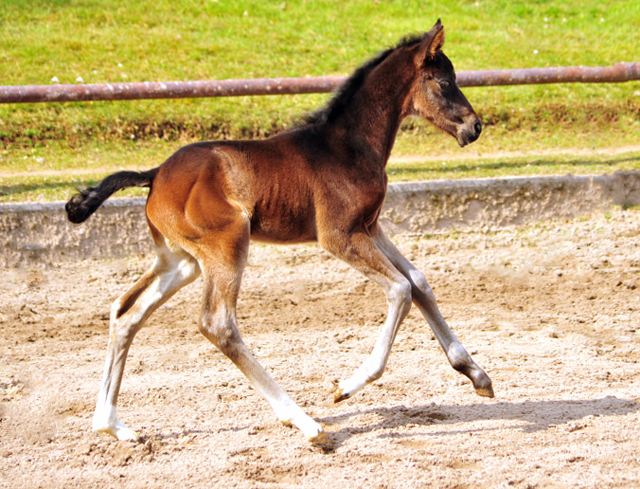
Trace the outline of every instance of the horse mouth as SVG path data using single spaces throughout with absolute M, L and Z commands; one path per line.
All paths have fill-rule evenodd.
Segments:
M 458 143 L 461 148 L 465 147 L 466 146 L 471 143 L 471 141 L 467 141 L 464 139 L 460 137 L 458 137 L 457 140 Z
M 477 135 L 465 136 L 467 135 L 456 138 L 460 147 L 464 147 L 474 142 L 478 139 L 479 135 Z
M 479 138 L 482 131 L 482 124 L 478 121 L 470 127 L 467 126 L 457 133 L 457 137 L 456 138 L 460 147 L 463 147 L 474 142 Z

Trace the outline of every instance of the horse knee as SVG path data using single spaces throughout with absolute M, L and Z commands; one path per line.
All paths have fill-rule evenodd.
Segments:
M 396 304 L 404 310 L 410 309 L 412 301 L 412 288 L 411 284 L 408 280 L 404 279 L 393 284 L 391 291 L 389 295 L 389 301 Z
M 225 355 L 233 360 L 235 356 L 236 346 L 242 341 L 235 325 L 232 319 L 204 313 L 198 325 L 199 331 Z
M 423 273 L 416 269 L 409 271 L 409 278 L 415 287 L 420 290 L 426 290 L 430 288 Z
M 418 270 L 412 270 L 409 275 L 410 275 L 410 279 L 413 284 L 413 292 L 415 296 L 422 295 L 430 302 L 435 302 L 436 298 L 423 273 Z

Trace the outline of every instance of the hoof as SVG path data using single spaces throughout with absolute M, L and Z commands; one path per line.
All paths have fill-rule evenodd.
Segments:
M 334 403 L 337 403 L 347 399 L 351 397 L 351 394 L 345 393 L 343 392 L 342 388 L 337 388 L 334 394 Z
M 480 368 L 475 365 L 475 368 L 469 372 L 462 372 L 469 377 L 478 395 L 485 397 L 494 398 L 494 392 L 492 386 L 492 382 L 488 375 Z
M 308 437 L 309 442 L 317 446 L 327 445 L 331 443 L 331 441 L 328 436 L 324 431 L 320 431 L 316 436 L 312 437 Z
M 132 430 L 128 429 L 124 430 L 119 430 L 117 436 L 118 440 L 125 441 L 140 442 L 141 438 L 139 434 L 136 432 Z
M 480 396 L 484 397 L 493 398 L 494 397 L 494 393 L 493 389 L 491 385 L 487 387 L 476 388 L 476 393 Z
M 121 441 L 125 441 L 140 442 L 140 435 L 136 432 L 123 425 L 119 425 L 114 427 L 98 428 L 94 428 L 95 431 L 108 434 Z

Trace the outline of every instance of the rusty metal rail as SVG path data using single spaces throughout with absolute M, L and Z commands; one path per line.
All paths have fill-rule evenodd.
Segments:
M 462 72 L 458 73 L 458 84 L 463 87 L 538 84 L 561 83 L 616 83 L 636 80 L 640 80 L 640 62 L 618 63 L 612 66 L 602 67 L 586 67 L 582 66 L 572 67 L 539 68 L 525 69 L 477 71 Z
M 0 86 L 0 103 L 21 103 L 155 99 L 184 98 L 315 93 L 330 92 L 346 79 L 345 76 L 324 77 L 195 81 L 177 82 L 156 82 L 66 85 L 17 86 Z M 458 73 L 458 84 L 462 87 L 561 83 L 607 83 L 640 80 L 640 62 L 632 63 L 617 63 L 613 66 L 603 67 L 568 67 L 478 71 L 463 71 Z

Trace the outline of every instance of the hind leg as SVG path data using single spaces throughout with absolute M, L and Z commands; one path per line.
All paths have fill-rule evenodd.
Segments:
M 410 282 L 412 299 L 426 319 L 454 369 L 466 375 L 472 382 L 477 393 L 482 396 L 494 397 L 491 380 L 487 375 L 473 360 L 451 330 L 442 316 L 437 306 L 435 297 L 423 274 L 407 259 L 406 259 L 377 225 L 372 233 L 374 239 L 379 248 L 389 259 L 394 265 Z
M 300 429 L 312 443 L 323 443 L 327 439 L 320 425 L 307 415 L 279 386 L 254 357 L 242 339 L 237 326 L 236 305 L 240 287 L 242 274 L 246 263 L 249 243 L 249 224 L 245 217 L 238 217 L 237 221 L 230 224 L 213 239 L 206 243 L 202 239 L 198 244 L 198 258 L 203 272 L 204 290 L 204 301 L 199 330 L 238 367 L 256 389 L 269 403 L 282 423 L 286 425 L 293 425 Z
M 107 433 L 121 440 L 139 440 L 138 434 L 127 427 L 119 420 L 116 410 L 116 405 L 128 351 L 136 334 L 141 328 L 149 316 L 181 288 L 195 280 L 200 273 L 198 264 L 193 257 L 181 250 L 169 250 L 162 237 L 157 241 L 157 257 L 152 267 L 135 283 L 133 287 L 114 302 L 111 309 L 109 345 L 101 387 L 93 419 L 93 430 Z

